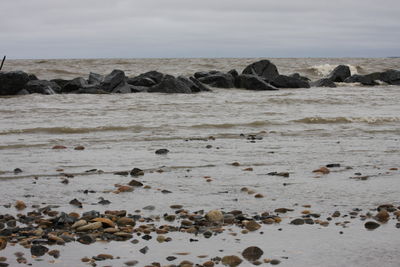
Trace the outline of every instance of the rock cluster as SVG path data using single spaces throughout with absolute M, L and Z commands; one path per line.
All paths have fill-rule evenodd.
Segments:
M 336 82 L 357 83 L 370 86 L 377 85 L 379 81 L 392 85 L 400 85 L 400 70 L 388 70 L 384 72 L 377 72 L 365 75 L 351 74 L 350 68 L 345 65 L 339 65 L 326 77 L 313 82 L 297 73 L 288 76 L 279 74 L 278 67 L 268 60 L 261 60 L 248 65 L 240 74 L 235 70 L 224 72 L 214 70 L 197 72 L 191 77 L 187 78 L 182 76 L 176 77 L 156 71 L 150 71 L 135 77 L 127 77 L 122 70 L 114 70 L 109 74 L 105 76 L 91 72 L 87 79 L 78 77 L 71 80 L 55 79 L 49 81 L 38 79 L 35 75 L 26 73 L 22 71 L 0 72 L 0 95 L 22 95 L 35 93 L 44 94 L 97 94 L 150 92 L 169 93 L 194 93 L 210 91 L 208 86 L 216 88 L 240 88 L 250 90 L 277 90 L 281 88 L 310 88 L 310 86 L 321 87 L 336 87 Z

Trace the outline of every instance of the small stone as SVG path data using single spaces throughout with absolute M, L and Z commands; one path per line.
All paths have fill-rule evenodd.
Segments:
M 246 248 L 242 253 L 242 255 L 246 260 L 251 261 L 255 261 L 259 259 L 263 254 L 263 249 L 262 251 L 259 247 L 253 246 Z
M 381 209 L 375 216 L 376 219 L 380 222 L 384 223 L 388 221 L 390 217 L 389 213 L 384 209 Z
M 222 222 L 224 218 L 223 213 L 219 210 L 210 210 L 205 216 L 206 219 L 211 222 Z
M 106 260 L 109 259 L 114 259 L 114 257 L 112 255 L 108 254 L 101 254 L 97 255 L 97 259 L 98 258 Z
M 0 238 L 0 250 L 2 250 L 6 248 L 7 244 L 7 240 L 3 238 Z
M 342 214 L 338 211 L 336 211 L 332 214 L 332 218 L 333 216 L 335 218 L 340 216 Z
M 146 254 L 148 252 L 149 248 L 146 246 L 144 247 L 139 250 L 142 254 Z
M 130 186 L 139 187 L 143 186 L 143 183 L 142 183 L 138 181 L 133 179 L 133 180 L 130 181 L 128 185 Z
M 73 229 L 83 226 L 87 224 L 87 221 L 85 220 L 80 220 L 76 222 L 70 227 Z
M 330 172 L 330 170 L 329 169 L 325 167 L 322 167 L 313 171 L 314 173 L 329 174 Z
M 152 211 L 155 210 L 155 206 L 151 205 L 150 205 L 143 207 L 143 211 L 144 210 Z
M 82 231 L 86 231 L 95 230 L 101 228 L 102 228 L 103 225 L 102 222 L 93 222 L 95 223 L 91 223 L 77 228 L 77 231 L 81 232 Z
M 202 266 L 207 267 L 214 267 L 214 265 L 215 265 L 213 261 L 207 261 L 203 263 Z
M 84 235 L 80 237 L 76 240 L 79 242 L 83 244 L 88 245 L 94 243 L 96 241 L 94 237 L 90 235 Z
M 298 218 L 293 220 L 289 223 L 291 224 L 296 225 L 303 225 L 305 223 L 304 219 Z
M 122 185 L 124 186 L 120 186 L 117 188 L 117 192 L 121 193 L 124 192 L 133 192 L 134 190 L 134 188 L 130 186 Z
M 234 267 L 240 265 L 242 263 L 242 259 L 237 256 L 233 255 L 229 256 L 224 256 L 221 261 L 223 265 L 229 266 L 230 267 Z
M 22 210 L 26 208 L 26 204 L 22 201 L 18 200 L 17 202 L 16 200 L 15 207 L 17 210 Z
M 59 258 L 60 256 L 60 251 L 58 250 L 52 250 L 48 252 L 49 255 L 54 257 L 55 258 Z
M 0 255 L 0 262 L 4 262 L 8 260 L 7 259 L 6 257 L 1 257 Z
M 13 174 L 18 174 L 23 172 L 22 169 L 18 168 L 15 168 L 13 172 L 15 173 Z
M 280 208 L 273 210 L 277 213 L 285 213 L 289 211 L 293 211 L 293 209 L 283 208 Z
M 80 208 L 84 207 L 83 206 L 81 202 L 75 198 L 76 199 L 71 200 L 69 203 L 69 204 L 76 206 Z
M 326 167 L 329 168 L 337 168 L 341 167 L 341 164 L 335 163 L 331 163 L 333 164 L 327 164 Z
M 135 260 L 131 260 L 133 261 L 128 261 L 124 263 L 126 266 L 134 266 L 138 264 L 139 262 Z
M 83 146 L 77 146 L 73 149 L 76 150 L 80 150 L 80 151 L 85 149 L 85 147 Z
M 254 221 L 249 221 L 245 223 L 245 228 L 249 231 L 255 231 L 261 228 L 261 225 Z
M 56 145 L 51 148 L 53 149 L 65 149 L 68 147 L 60 145 Z
M 104 225 L 102 226 L 109 227 L 115 227 L 115 226 L 114 222 L 109 219 L 105 218 L 96 218 L 91 221 L 97 222 L 100 222 Z
M 117 172 L 112 173 L 115 175 L 128 176 L 129 174 L 129 172 L 127 171 L 121 171 Z
M 271 265 L 276 265 L 280 264 L 280 260 L 274 259 L 273 258 L 270 262 Z
M 169 256 L 165 259 L 167 259 L 167 261 L 173 261 L 178 258 L 173 256 Z
M 40 245 L 32 245 L 31 249 L 30 249 L 32 257 L 33 256 L 37 256 L 37 257 L 45 255 L 49 250 L 47 247 Z
M 263 195 L 259 193 L 254 196 L 256 198 L 264 198 L 264 195 Z
M 234 162 L 230 165 L 235 166 L 240 166 L 240 163 L 238 162 Z
M 370 230 L 374 230 L 380 226 L 381 225 L 377 223 L 372 221 L 368 221 L 370 222 L 366 222 L 364 225 L 366 229 Z
M 159 149 L 155 151 L 155 154 L 161 155 L 165 155 L 165 154 L 169 153 L 169 150 L 167 149 Z
M 184 207 L 181 205 L 171 205 L 170 208 L 173 209 L 181 209 Z
M 176 216 L 174 215 L 166 215 L 165 217 L 164 215 L 164 220 L 171 222 L 175 220 L 176 218 Z
M 248 168 L 243 169 L 243 171 L 253 171 L 253 168 L 250 167 Z
M 126 217 L 122 217 L 118 219 L 117 222 L 118 225 L 126 226 L 127 225 L 135 226 L 136 223 L 135 223 L 134 219 Z
M 140 176 L 144 175 L 144 171 L 138 168 L 133 168 L 130 173 L 131 176 Z
M 90 258 L 86 257 L 85 257 L 80 260 L 83 262 L 90 262 Z

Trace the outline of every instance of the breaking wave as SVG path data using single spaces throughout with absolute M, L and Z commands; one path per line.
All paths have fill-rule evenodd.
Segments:
M 302 70 L 302 71 L 308 74 L 316 76 L 326 76 L 338 65 L 328 64 L 324 64 L 320 65 L 315 65 L 311 67 Z M 363 68 L 360 66 L 347 65 L 350 69 L 352 75 L 355 74 L 359 74 L 363 72 Z

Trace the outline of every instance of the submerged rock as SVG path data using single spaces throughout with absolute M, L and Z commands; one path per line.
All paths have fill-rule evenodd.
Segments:
M 331 80 L 327 78 L 322 78 L 324 79 L 321 79 L 311 83 L 311 86 L 316 87 L 329 87 L 333 88 L 337 87 L 335 83 Z

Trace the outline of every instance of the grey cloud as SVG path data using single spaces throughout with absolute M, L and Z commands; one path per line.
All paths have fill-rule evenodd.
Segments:
M 397 14 L 400 4 L 397 0 L 385 0 L 383 4 L 373 0 L 332 1 L 322 0 L 285 0 L 281 1 L 263 0 L 238 1 L 234 0 L 205 0 L 201 1 L 179 0 L 150 0 L 144 1 L 118 0 L 111 1 L 107 0 L 38 0 L 34 1 L 16 0 L 0 0 L 0 10 L 7 10 L 0 18 L 0 52 L 15 58 L 99 57 L 211 57 L 218 56 L 231 57 L 340 56 L 388 56 L 400 54 L 399 42 L 400 20 Z

